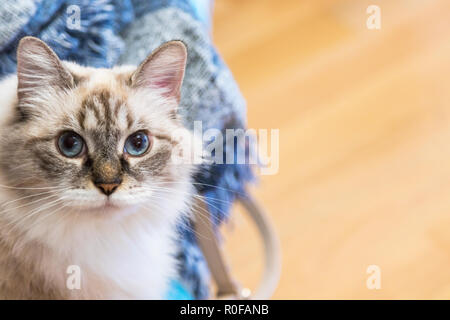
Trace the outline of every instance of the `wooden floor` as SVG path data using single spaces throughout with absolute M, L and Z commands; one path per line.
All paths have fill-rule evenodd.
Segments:
M 329 298 L 350 299 L 450 298 L 450 1 L 396 0 L 309 0 L 216 0 L 213 37 L 218 49 L 233 72 L 248 103 L 249 128 L 280 129 L 280 169 L 277 175 L 262 177 L 253 192 L 271 214 L 281 240 L 283 255 L 282 277 L 274 298 L 301 299 Z M 226 233 L 226 248 L 231 256 L 234 271 L 246 285 L 253 286 L 257 283 L 261 268 L 261 245 L 252 226 L 237 213 Z M 366 28 L 367 6 L 377 4 L 381 9 L 381 30 L 370 30 Z M 381 290 L 369 290 L 366 285 L 368 265 L 378 265 L 381 271 Z

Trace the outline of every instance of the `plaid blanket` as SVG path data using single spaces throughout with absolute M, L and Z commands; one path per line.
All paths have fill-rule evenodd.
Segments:
M 84 65 L 98 67 L 110 67 L 116 64 L 138 64 L 146 57 L 148 53 L 166 41 L 176 39 L 184 41 L 188 48 L 188 60 L 179 112 L 182 116 L 187 127 L 192 129 L 195 120 L 202 121 L 202 130 L 217 128 L 223 132 L 229 128 L 245 128 L 246 120 L 246 106 L 233 77 L 213 46 L 209 33 L 210 0 L 20 0 L 2 0 L 0 11 L 0 77 L 16 71 L 15 53 L 18 42 L 25 35 L 36 36 L 48 43 L 62 59 L 75 61 Z M 236 164 L 218 165 L 204 165 L 195 178 L 197 188 L 206 198 L 214 223 L 218 225 L 227 218 L 232 202 L 237 196 L 245 193 L 244 187 L 246 182 L 252 179 L 252 174 L 249 166 Z M 208 297 L 209 275 L 208 268 L 201 252 L 197 245 L 190 221 L 179 224 L 180 234 L 178 256 L 180 264 L 179 279 L 175 279 L 177 286 L 181 285 L 194 298 L 203 299 Z M 233 145 L 233 150 L 227 151 L 236 153 L 238 149 L 247 147 Z M 230 149 L 231 144 L 224 141 L 224 150 Z M 169 294 L 168 297 L 177 298 L 177 294 Z

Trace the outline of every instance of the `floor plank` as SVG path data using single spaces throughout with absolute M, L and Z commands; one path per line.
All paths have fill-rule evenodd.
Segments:
M 249 127 L 257 129 L 280 129 L 280 169 L 278 175 L 262 176 L 259 185 L 252 190 L 270 213 L 280 236 L 283 253 L 283 269 L 281 282 L 273 298 L 363 298 L 450 298 L 450 274 L 448 270 L 450 259 L 450 164 L 450 2 L 444 0 L 426 1 L 409 0 L 377 1 L 381 9 L 381 30 L 368 30 L 366 26 L 366 8 L 374 1 L 216 0 L 213 37 L 219 51 L 229 65 L 248 102 Z M 248 286 L 255 287 L 261 270 L 261 248 L 252 225 L 240 215 L 237 208 L 231 232 L 226 232 L 226 244 L 235 272 Z M 381 290 L 369 290 L 366 285 L 368 265 L 378 265 L 381 269 Z

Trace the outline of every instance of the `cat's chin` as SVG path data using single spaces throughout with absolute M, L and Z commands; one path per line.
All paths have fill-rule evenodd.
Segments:
M 73 208 L 75 212 L 88 215 L 93 215 L 108 218 L 115 217 L 119 218 L 133 214 L 139 211 L 140 207 L 139 205 L 135 205 L 127 203 L 122 203 L 114 201 L 107 200 L 101 203 L 97 203 L 90 205 L 85 205 L 81 208 L 76 206 Z
M 100 210 L 97 214 L 109 216 L 113 216 L 118 218 L 131 215 L 137 213 L 139 210 L 139 206 L 134 205 L 122 206 L 118 206 L 107 203 Z

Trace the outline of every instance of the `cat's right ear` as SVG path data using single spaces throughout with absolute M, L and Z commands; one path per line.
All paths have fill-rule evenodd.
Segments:
M 69 88 L 73 86 L 74 82 L 73 76 L 63 65 L 57 56 L 51 48 L 38 38 L 28 36 L 21 39 L 18 46 L 17 53 L 17 63 L 18 91 L 19 101 L 25 99 L 30 98 L 48 88 Z

